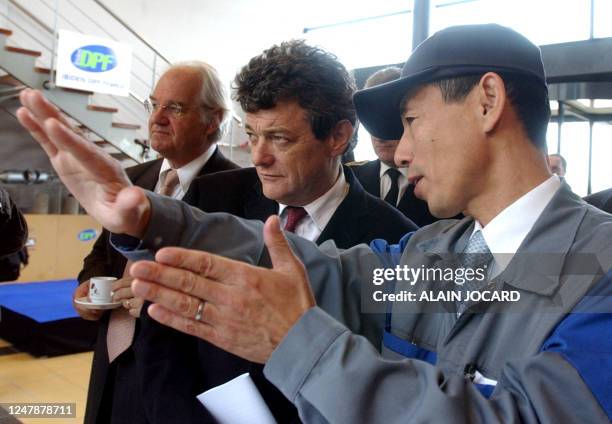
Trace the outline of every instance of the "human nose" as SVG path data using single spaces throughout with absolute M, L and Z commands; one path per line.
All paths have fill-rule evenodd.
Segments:
M 154 123 L 160 125 L 166 125 L 169 121 L 167 116 L 166 109 L 165 107 L 158 106 L 157 108 L 153 109 L 153 110 L 150 115 L 149 121 L 150 123 Z
M 411 134 L 409 129 L 405 128 L 401 138 L 395 151 L 394 158 L 395 164 L 399 167 L 408 167 L 414 158 L 413 146 L 413 142 Z
M 258 140 L 251 144 L 251 160 L 255 166 L 270 166 L 274 161 L 274 156 L 268 143 L 262 140 Z

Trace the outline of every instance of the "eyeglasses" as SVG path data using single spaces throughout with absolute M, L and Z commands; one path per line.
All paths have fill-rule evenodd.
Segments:
M 162 110 L 167 111 L 176 118 L 179 118 L 185 115 L 189 111 L 197 109 L 197 107 L 193 107 L 189 108 L 181 105 L 177 103 L 172 102 L 162 106 L 159 102 L 149 99 L 145 99 L 144 106 L 148 113 L 152 114 L 156 112 L 161 108 Z

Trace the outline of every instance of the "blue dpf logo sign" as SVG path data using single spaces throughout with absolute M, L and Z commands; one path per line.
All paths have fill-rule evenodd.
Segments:
M 84 242 L 91 241 L 95 239 L 97 235 L 97 233 L 95 229 L 88 229 L 81 231 L 78 235 L 78 240 Z
M 88 72 L 105 72 L 114 69 L 117 65 L 117 59 L 115 54 L 112 49 L 102 45 L 89 45 L 78 48 L 71 54 L 71 61 L 73 65 L 82 70 Z

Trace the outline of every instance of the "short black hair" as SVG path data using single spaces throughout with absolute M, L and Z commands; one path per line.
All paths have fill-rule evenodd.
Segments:
M 498 73 L 504 82 L 508 100 L 513 107 L 528 137 L 538 149 L 546 150 L 546 133 L 551 114 L 547 88 L 541 82 L 530 76 L 506 73 Z M 439 87 L 445 102 L 462 102 L 471 91 L 479 82 L 484 73 L 480 74 L 463 76 L 436 81 L 431 84 Z
M 315 138 L 321 140 L 327 138 L 337 123 L 345 119 L 355 126 L 356 114 L 352 99 L 355 88 L 355 82 L 344 66 L 338 61 L 336 56 L 320 48 L 308 45 L 302 40 L 291 40 L 271 47 L 249 61 L 234 78 L 234 99 L 239 102 L 243 110 L 250 113 L 272 108 L 280 101 L 295 100 L 307 112 Z

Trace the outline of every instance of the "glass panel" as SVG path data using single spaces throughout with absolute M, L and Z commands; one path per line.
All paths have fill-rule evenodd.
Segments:
M 610 165 L 610 158 L 612 158 L 612 125 L 605 123 L 595 123 L 593 129 L 593 147 L 592 170 L 592 192 L 597 192 L 612 187 L 612 168 Z
M 576 194 L 583 196 L 587 195 L 588 173 L 588 152 L 589 130 L 589 124 L 585 122 L 567 122 L 562 125 L 561 152 L 560 152 L 567 161 L 567 172 L 565 177 L 568 183 Z
M 413 0 L 381 0 L 377 1 L 365 0 L 312 0 L 304 12 L 307 14 L 301 22 L 308 22 L 308 28 L 315 28 L 320 26 L 337 24 L 343 22 L 388 14 L 408 10 L 413 8 Z
M 595 99 L 594 102 L 594 107 L 597 108 L 612 108 L 612 100 L 599 99 Z
M 566 0 L 562 2 L 555 0 L 466 0 L 462 1 L 454 0 L 432 0 L 431 5 L 430 34 L 449 26 L 463 24 L 496 23 L 511 27 L 524 35 L 538 45 L 564 42 L 588 39 L 590 34 L 590 0 Z M 603 20 L 605 15 L 608 19 L 611 13 L 601 15 Z M 606 24 L 609 29 L 609 18 Z M 601 0 L 602 3 L 609 0 Z
M 558 123 L 549 123 L 547 130 L 547 137 L 546 135 L 548 152 L 549 154 L 558 153 L 557 148 L 558 142 L 557 144 L 558 136 Z
M 377 157 L 373 149 L 370 135 L 363 125 L 360 125 L 358 131 L 358 143 L 354 149 L 354 153 L 355 161 L 375 160 Z
M 322 28 L 310 31 L 304 35 L 309 44 L 317 45 L 337 55 L 340 61 L 349 69 L 404 62 L 411 51 L 412 33 L 412 13 L 403 13 L 397 15 Z
M 612 37 L 612 25 L 610 19 L 612 15 L 612 1 L 608 0 L 594 0 L 594 38 Z

